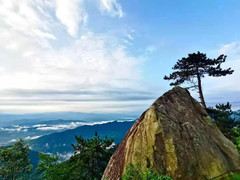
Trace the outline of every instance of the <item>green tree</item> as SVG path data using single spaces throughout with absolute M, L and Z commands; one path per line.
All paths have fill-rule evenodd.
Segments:
M 133 165 L 134 164 L 129 164 L 126 166 L 126 170 L 122 175 L 122 180 L 171 180 L 173 179 L 166 175 L 159 175 L 155 173 L 149 169 L 146 169 L 143 171 L 139 168 Z
M 103 139 L 100 138 L 96 132 L 94 138 L 84 140 L 80 135 L 79 137 L 75 136 L 77 143 L 76 145 L 72 145 L 74 149 L 74 154 L 75 155 L 70 158 L 69 163 L 73 164 L 77 164 L 80 165 L 75 168 L 82 168 L 80 169 L 85 172 L 82 175 L 82 179 L 86 179 L 90 180 L 101 179 L 103 173 L 112 154 L 113 154 L 113 149 L 109 147 L 111 147 L 113 143 L 113 140 L 110 140 L 106 137 Z
M 58 162 L 59 156 L 52 156 L 45 154 L 39 153 L 40 161 L 37 169 L 43 173 L 45 179 L 52 180 L 66 180 L 64 179 L 73 180 L 100 180 L 110 158 L 113 153 L 113 148 L 111 148 L 114 140 L 110 140 L 106 137 L 103 139 L 101 139 L 96 132 L 94 137 L 89 139 L 84 139 L 80 136 L 75 136 L 77 143 L 76 145 L 72 145 L 74 149 L 74 153 L 68 161 L 62 162 Z
M 214 107 L 216 108 L 211 108 L 211 107 L 207 109 L 209 115 L 216 123 L 218 127 L 225 136 L 236 144 L 236 139 L 238 135 L 239 127 L 239 121 L 237 117 L 236 115 L 235 117 L 235 111 L 234 113 L 231 109 L 231 106 L 229 102 L 226 103 L 228 104 L 219 104 Z
M 172 69 L 176 70 L 168 76 L 164 76 L 165 81 L 166 80 L 176 80 L 169 85 L 175 86 L 179 85 L 185 82 L 189 83 L 192 85 L 187 88 L 193 88 L 198 89 L 198 91 L 201 103 L 204 108 L 207 109 L 203 94 L 202 87 L 202 78 L 206 75 L 215 77 L 224 76 L 232 74 L 235 71 L 230 69 L 232 68 L 224 69 L 221 68 L 221 64 L 225 62 L 226 60 L 226 55 L 221 55 L 217 58 L 215 59 L 211 59 L 207 58 L 206 54 L 205 54 L 198 52 L 199 53 L 188 54 L 187 58 L 183 57 L 183 58 L 177 61 L 177 62 Z
M 43 175 L 44 179 L 60 179 L 59 176 L 60 178 L 63 172 L 64 172 L 62 167 L 61 169 L 58 167 L 60 163 L 58 162 L 59 156 L 51 156 L 47 154 L 39 153 L 39 163 L 37 169 L 37 171 L 43 172 Z
M 24 143 L 23 139 L 19 139 L 12 147 L 6 148 L 1 150 L 0 153 L 0 161 L 1 165 L 0 170 L 0 177 L 7 180 L 14 180 L 21 176 L 22 176 L 27 173 L 30 173 L 32 169 L 32 165 L 30 164 L 29 153 L 29 146 L 25 144 Z

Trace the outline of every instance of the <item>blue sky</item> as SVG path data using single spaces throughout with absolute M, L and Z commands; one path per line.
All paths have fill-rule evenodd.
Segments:
M 228 101 L 233 104 L 234 109 L 240 108 L 240 74 L 240 13 L 239 8 L 240 4 L 239 0 L 197 0 L 193 1 L 181 0 L 170 1 L 164 0 L 134 0 L 128 1 L 122 0 L 0 0 L 0 100 L 0 113 L 24 113 L 66 111 L 98 112 L 139 113 L 143 111 L 158 97 L 171 88 L 168 81 L 163 81 L 163 76 L 171 73 L 171 68 L 179 58 L 186 57 L 188 53 L 199 51 L 207 53 L 208 57 L 214 58 L 223 53 L 228 55 L 227 61 L 223 67 L 232 67 L 235 71 L 233 75 L 222 78 L 210 78 L 206 77 L 203 81 L 204 92 L 207 104 L 212 106 L 217 103 L 224 103 Z M 197 92 L 191 92 L 194 97 L 198 97 Z

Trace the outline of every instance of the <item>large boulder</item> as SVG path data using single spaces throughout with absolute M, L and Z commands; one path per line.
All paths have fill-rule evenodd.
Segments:
M 196 100 L 192 98 L 189 92 L 185 89 L 179 87 L 175 87 L 156 100 L 141 116 L 127 133 L 124 139 L 114 154 L 111 158 L 105 171 L 102 179 L 115 180 L 121 179 L 122 174 L 125 170 L 125 166 L 130 163 L 140 166 L 141 169 L 150 168 L 158 172 L 160 170 L 163 174 L 167 174 L 177 180 L 201 180 L 210 179 L 230 172 L 240 168 L 240 157 L 233 143 L 224 136 L 210 118 L 206 112 Z

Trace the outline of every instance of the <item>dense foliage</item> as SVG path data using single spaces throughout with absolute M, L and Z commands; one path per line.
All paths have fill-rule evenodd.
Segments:
M 37 169 L 43 172 L 45 179 L 54 180 L 63 180 L 67 179 L 80 180 L 90 180 L 101 179 L 102 175 L 113 152 L 112 143 L 113 145 L 113 140 L 110 140 L 106 137 L 103 139 L 100 138 L 96 132 L 94 137 L 89 139 L 84 139 L 80 136 L 75 136 L 77 143 L 76 145 L 72 145 L 74 149 L 74 153 L 68 161 L 62 162 L 57 162 L 59 156 L 52 156 L 45 154 L 39 154 L 40 160 L 39 165 Z
M 221 68 L 221 64 L 225 62 L 226 61 L 226 57 L 225 55 L 221 55 L 217 58 L 215 59 L 211 59 L 207 58 L 206 54 L 204 54 L 199 52 L 197 53 L 188 54 L 187 58 L 184 57 L 177 62 L 172 69 L 176 71 L 169 75 L 164 77 L 165 80 L 176 80 L 169 85 L 175 86 L 179 85 L 185 82 L 191 83 L 191 86 L 187 88 L 197 88 L 198 90 L 202 106 L 206 109 L 206 106 L 205 101 L 203 96 L 201 79 L 206 75 L 215 77 L 224 76 L 228 75 L 233 73 L 233 70 L 230 69 L 232 68 L 224 69 Z
M 228 139 L 233 140 L 237 137 L 237 134 L 236 129 L 238 128 L 239 124 L 238 118 L 236 117 L 234 112 L 231 110 L 231 106 L 228 102 L 227 104 L 219 104 L 214 107 L 216 108 L 208 108 L 208 113 L 213 120 L 214 120 L 221 131 Z
M 232 111 L 230 103 L 229 102 L 226 104 L 219 104 L 214 107 L 216 108 L 211 107 L 207 109 L 209 115 L 215 122 L 218 127 L 225 136 L 226 137 L 232 141 L 237 147 L 240 153 L 240 114 L 237 112 Z
M 48 154 L 39 153 L 39 158 L 40 160 L 36 171 L 32 171 L 32 165 L 30 164 L 29 153 L 29 146 L 24 144 L 24 141 L 21 139 L 14 145 L 11 147 L 2 149 L 0 153 L 0 178 L 13 180 L 18 179 L 36 179 L 59 180 L 67 180 L 65 179 L 74 180 L 96 180 L 101 179 L 103 173 L 112 154 L 113 154 L 115 146 L 113 144 L 113 140 L 110 140 L 106 137 L 101 139 L 96 132 L 94 137 L 89 139 L 84 139 L 80 136 L 75 137 L 77 142 L 76 145 L 72 145 L 74 150 L 74 152 L 70 159 L 64 162 L 59 162 L 59 156 L 51 156 Z
M 62 163 L 57 162 L 59 158 L 59 156 L 51 156 L 47 154 L 39 153 L 39 156 L 40 160 L 37 169 L 38 171 L 43 172 L 43 175 L 44 179 L 57 179 L 63 175 L 64 173 L 64 168 L 62 168 L 62 166 L 59 165 Z M 60 169 L 59 166 L 61 167 Z
M 112 148 L 110 148 L 113 143 L 113 140 L 110 140 L 106 137 L 103 139 L 100 138 L 96 132 L 94 138 L 84 140 L 81 136 L 77 137 L 78 136 L 75 137 L 77 142 L 77 144 L 76 145 L 72 145 L 74 149 L 74 154 L 75 155 L 70 158 L 69 163 L 74 164 L 79 164 L 78 168 L 82 167 L 81 168 L 81 170 L 83 170 L 85 175 L 82 177 L 85 179 L 93 180 L 94 179 L 101 179 L 102 175 L 103 172 L 107 165 L 108 161 L 113 153 L 113 152 Z
M 166 175 L 159 175 L 155 173 L 149 169 L 147 169 L 143 171 L 139 168 L 135 166 L 132 164 L 128 164 L 126 167 L 126 171 L 123 173 L 122 178 L 124 180 L 171 180 L 173 179 Z
M 14 180 L 21 176 L 22 177 L 28 174 L 32 169 L 32 165 L 30 164 L 30 160 L 28 156 L 29 154 L 29 146 L 24 144 L 24 143 L 23 139 L 19 139 L 12 147 L 9 147 L 1 150 L 0 153 L 0 163 L 2 164 L 0 168 L 0 177 L 7 180 L 9 179 Z

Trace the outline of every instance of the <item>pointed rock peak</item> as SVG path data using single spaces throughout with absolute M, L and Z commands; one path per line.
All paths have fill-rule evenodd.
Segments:
M 114 180 L 121 179 L 121 175 L 125 170 L 125 166 L 130 163 L 140 166 L 143 169 L 150 168 L 157 172 L 161 171 L 161 173 L 166 174 L 177 180 L 203 180 L 213 178 L 240 168 L 240 158 L 236 149 L 232 142 L 225 137 L 216 126 L 214 122 L 210 119 L 206 112 L 196 100 L 192 98 L 189 92 L 185 89 L 179 87 L 175 87 L 156 100 L 141 116 L 127 133 L 124 139 L 112 157 L 103 175 L 103 179 Z

